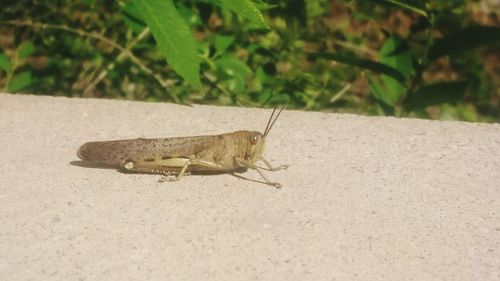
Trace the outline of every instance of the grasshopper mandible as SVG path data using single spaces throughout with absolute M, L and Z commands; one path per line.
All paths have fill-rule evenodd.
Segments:
M 277 108 L 274 108 L 263 133 L 255 131 L 238 131 L 217 135 L 148 139 L 143 138 L 123 140 L 92 142 L 85 143 L 77 150 L 77 155 L 82 161 L 97 163 L 119 167 L 129 172 L 160 174 L 166 176 L 159 181 L 175 181 L 191 173 L 234 173 L 240 170 L 254 169 L 264 178 L 266 184 L 279 188 L 282 186 L 278 183 L 270 181 L 261 170 L 275 171 L 288 168 L 287 164 L 275 168 L 262 156 L 265 145 L 265 139 L 284 108 L 279 110 L 273 120 Z M 254 164 L 260 160 L 268 167 L 261 167 Z M 239 178 L 249 179 L 238 175 Z

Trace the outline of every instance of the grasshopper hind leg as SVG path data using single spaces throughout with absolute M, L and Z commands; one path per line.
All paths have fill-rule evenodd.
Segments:
M 135 162 L 131 160 L 125 161 L 124 167 L 127 171 L 145 173 L 160 174 L 165 176 L 158 181 L 160 182 L 171 181 L 178 181 L 183 177 L 191 174 L 188 168 L 191 166 L 201 167 L 216 170 L 221 169 L 221 165 L 213 162 L 198 159 L 180 158 L 169 158 L 165 159 L 152 160 L 148 161 L 146 160 Z
M 136 163 L 131 160 L 127 160 L 123 166 L 123 168 L 128 172 L 139 173 L 154 174 L 158 174 L 163 176 L 157 182 L 163 182 L 170 181 L 170 182 L 179 180 L 183 176 L 190 175 L 190 172 L 185 171 L 181 176 L 182 169 L 167 168 L 149 165 L 141 165 L 141 163 Z

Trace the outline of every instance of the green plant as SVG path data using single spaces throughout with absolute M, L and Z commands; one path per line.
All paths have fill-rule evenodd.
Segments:
M 427 84 L 423 79 L 423 73 L 439 59 L 448 56 L 460 56 L 471 50 L 500 43 L 500 27 L 474 25 L 465 23 L 459 23 L 453 26 L 454 30 L 446 33 L 443 37 L 439 38 L 434 33 L 438 26 L 439 20 L 445 17 L 450 8 L 460 8 L 463 3 L 458 2 L 441 4 L 438 0 L 433 5 L 427 1 L 408 1 L 386 0 L 380 2 L 389 4 L 414 13 L 420 17 L 412 27 L 412 32 L 405 38 L 385 31 L 386 38 L 378 54 L 378 62 L 353 55 L 344 55 L 337 53 L 317 53 L 312 55 L 318 58 L 330 59 L 372 71 L 377 74 L 369 78 L 371 95 L 383 112 L 388 115 L 407 115 L 413 112 L 418 116 L 427 116 L 425 111 L 428 106 L 446 104 L 456 104 L 467 99 L 474 99 L 475 93 L 481 90 L 476 87 L 469 89 L 478 76 L 461 77 L 452 81 L 439 81 Z
M 137 100 L 260 106 L 288 103 L 289 108 L 370 114 L 487 121 L 500 120 L 498 83 L 500 79 L 495 73 L 494 61 L 500 57 L 494 48 L 498 46 L 498 27 L 476 24 L 470 8 L 473 3 L 464 0 L 444 1 L 413 1 L 381 0 L 377 1 L 285 0 L 208 0 L 56 1 L 7 1 L 0 8 L 0 87 L 13 93 L 12 83 L 24 86 L 13 90 L 37 94 L 132 99 Z M 32 42 L 37 51 L 20 60 L 11 68 L 18 50 L 24 42 Z M 28 71 L 31 79 L 25 73 L 20 84 L 14 78 Z
M 6 72 L 6 80 L 4 86 L 3 91 L 10 92 L 17 92 L 26 88 L 30 86 L 33 82 L 32 76 L 32 72 L 29 70 L 18 71 L 19 68 L 24 64 L 26 59 L 33 54 L 36 50 L 34 45 L 31 41 L 26 41 L 17 47 L 12 58 L 10 58 L 4 53 L 0 53 L 0 69 Z

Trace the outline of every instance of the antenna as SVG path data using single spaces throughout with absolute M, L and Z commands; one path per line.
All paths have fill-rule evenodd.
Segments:
M 273 117 L 276 111 L 277 107 L 274 108 L 266 126 L 263 136 L 266 137 L 272 128 L 274 124 L 285 107 L 286 106 L 282 106 L 278 112 L 276 116 L 273 121 Z

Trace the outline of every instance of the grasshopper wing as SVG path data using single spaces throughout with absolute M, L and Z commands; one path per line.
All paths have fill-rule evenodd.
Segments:
M 205 136 L 167 138 L 147 139 L 142 138 L 136 139 L 95 142 L 90 142 L 86 143 L 79 148 L 77 154 L 79 158 L 85 161 L 103 163 L 113 165 L 121 165 L 128 160 L 135 160 L 133 161 L 152 159 L 161 159 L 179 157 L 191 157 L 206 150 L 209 147 L 219 144 L 221 139 L 219 135 Z

